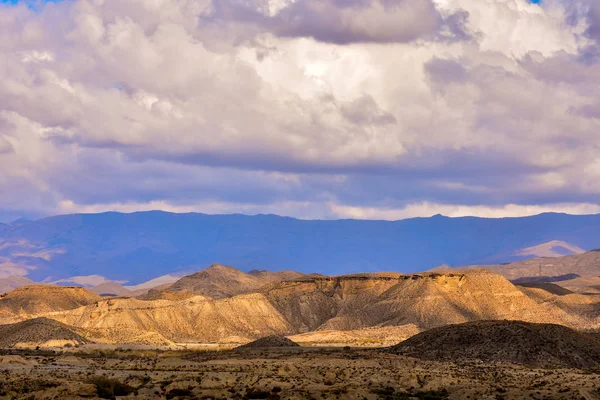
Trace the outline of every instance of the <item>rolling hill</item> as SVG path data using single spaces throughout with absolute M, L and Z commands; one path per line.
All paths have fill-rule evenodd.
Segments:
M 37 318 L 13 324 L 0 325 L 0 348 L 23 347 L 61 347 L 65 345 L 75 346 L 88 343 L 87 340 L 67 326 L 54 320 L 46 318 Z
M 255 338 L 266 335 L 291 333 L 292 329 L 288 323 L 267 300 L 263 295 L 256 293 L 215 300 L 201 296 L 196 296 L 180 301 L 158 300 L 145 301 L 134 299 L 116 299 L 104 300 L 94 304 L 67 311 L 47 314 L 46 316 L 72 326 L 84 329 L 91 333 L 94 340 L 122 343 L 134 343 L 169 344 L 173 342 L 214 342 L 232 337 Z
M 0 323 L 24 320 L 49 313 L 74 309 L 78 307 L 96 303 L 103 298 L 83 288 L 77 287 L 66 287 L 47 285 L 34 285 L 21 287 L 0 298 Z
M 477 321 L 463 324 L 444 326 L 418 334 L 391 348 L 391 352 L 408 356 L 432 360 L 459 362 L 470 361 L 521 364 L 537 367 L 562 368 L 592 368 L 600 366 L 600 342 L 593 336 L 578 332 L 560 325 L 527 323 L 519 321 Z
M 554 283 L 574 292 L 583 293 L 600 293 L 600 250 L 593 250 L 588 252 L 560 257 L 546 257 L 534 258 L 505 264 L 487 265 L 477 265 L 453 268 L 446 266 L 435 268 L 430 271 L 449 272 L 456 272 L 484 268 L 502 275 L 513 282 L 521 284 L 542 283 Z
M 332 277 L 320 276 L 302 276 L 285 280 L 274 280 L 271 273 L 259 288 L 251 288 L 245 279 L 261 273 L 246 274 L 230 267 L 214 266 L 208 269 L 209 275 L 224 270 L 227 279 L 235 278 L 231 287 L 215 285 L 214 277 L 201 287 L 198 276 L 182 278 L 185 287 L 212 293 L 216 298 L 190 292 L 162 292 L 172 296 L 144 299 L 126 298 L 103 299 L 83 289 L 52 287 L 52 302 L 40 302 L 43 287 L 20 288 L 0 301 L 0 315 L 5 314 L 12 318 L 11 322 L 39 317 L 54 319 L 84 333 L 88 340 L 112 343 L 158 344 L 245 341 L 271 335 L 294 335 L 310 332 L 325 332 L 328 338 L 345 336 L 334 332 L 352 332 L 357 338 L 368 339 L 369 329 L 380 339 L 382 329 L 388 327 L 399 336 L 450 324 L 493 319 L 521 320 L 530 322 L 559 324 L 582 330 L 600 330 L 600 296 L 573 294 L 558 295 L 539 288 L 517 287 L 500 275 L 484 271 L 468 271 L 464 273 L 433 273 L 406 275 L 396 273 L 358 274 Z
M 292 271 L 281 271 L 277 272 L 261 271 L 256 270 L 246 273 L 231 267 L 214 264 L 208 268 L 196 273 L 183 277 L 171 285 L 164 291 L 170 293 L 189 293 L 199 295 L 207 296 L 214 299 L 220 299 L 254 291 L 268 284 L 293 279 L 303 278 L 303 274 Z

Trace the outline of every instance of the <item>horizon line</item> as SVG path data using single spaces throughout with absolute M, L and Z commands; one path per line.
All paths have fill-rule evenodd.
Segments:
M 0 222 L 0 225 L 15 225 L 20 223 L 37 222 L 48 219 L 73 216 L 96 216 L 108 214 L 128 215 L 158 213 L 174 215 L 195 215 L 212 217 L 225 216 L 256 217 L 275 217 L 285 219 L 290 219 L 299 221 L 318 222 L 353 221 L 376 222 L 396 222 L 420 219 L 445 218 L 448 219 L 466 219 L 470 218 L 494 220 L 519 219 L 537 217 L 545 215 L 561 215 L 577 217 L 587 217 L 600 215 L 600 213 L 580 214 L 572 214 L 564 212 L 557 212 L 551 211 L 521 216 L 490 217 L 470 215 L 460 216 L 450 216 L 439 213 L 427 216 L 419 216 L 395 219 L 345 218 L 302 218 L 272 213 L 258 213 L 254 214 L 234 213 L 218 213 L 212 214 L 193 211 L 189 212 L 179 212 L 157 209 L 153 210 L 143 210 L 127 212 L 113 210 L 109 210 L 100 212 L 86 212 L 58 214 L 32 219 L 21 217 L 9 222 Z

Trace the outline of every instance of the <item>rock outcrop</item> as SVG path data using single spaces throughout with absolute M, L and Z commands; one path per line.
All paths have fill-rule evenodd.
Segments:
M 7 323 L 10 322 L 16 322 L 32 318 L 53 312 L 71 310 L 83 306 L 95 303 L 103 298 L 81 287 L 69 287 L 46 285 L 33 285 L 18 288 L 8 294 L 0 299 L 0 321 Z

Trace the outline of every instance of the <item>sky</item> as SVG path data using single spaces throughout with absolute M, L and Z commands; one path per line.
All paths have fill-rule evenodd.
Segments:
M 362 218 L 391 220 L 430 215 L 501 217 L 530 215 L 550 211 L 578 214 L 600 213 L 600 4 L 595 0 L 331 0 L 75 0 L 51 2 L 3 0 L 0 9 L 0 221 L 79 212 L 162 210 L 178 212 L 276 214 L 308 219 Z

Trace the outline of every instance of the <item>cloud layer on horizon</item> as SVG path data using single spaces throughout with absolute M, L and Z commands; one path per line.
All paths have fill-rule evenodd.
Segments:
M 591 0 L 547 0 L 540 5 L 519 0 L 76 0 L 47 4 L 35 11 L 23 5 L 0 5 L 0 193 L 0 222 L 23 215 L 33 217 L 58 213 L 156 209 L 218 213 L 274 213 L 305 218 L 401 218 L 442 213 L 449 215 L 515 216 L 547 211 L 600 213 L 600 8 Z

